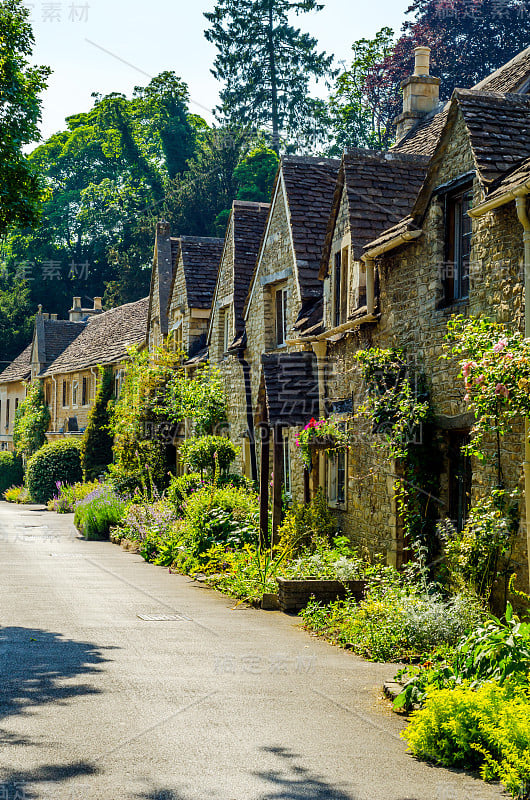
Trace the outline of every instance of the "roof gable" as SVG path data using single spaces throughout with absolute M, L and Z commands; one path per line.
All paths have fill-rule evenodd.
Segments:
M 383 231 L 403 218 L 411 209 L 424 180 L 429 162 L 426 157 L 407 154 L 384 153 L 366 150 L 352 150 L 344 155 L 337 182 L 322 255 L 320 278 L 324 278 L 327 272 L 335 228 L 344 192 L 346 196 L 354 256 L 355 260 L 360 260 L 365 245 Z
M 222 256 L 224 240 L 219 238 L 201 237 L 181 237 L 179 245 L 179 269 L 181 263 L 184 274 L 188 308 L 210 309 L 212 304 L 220 261 Z M 174 285 L 174 280 L 168 301 L 170 303 Z

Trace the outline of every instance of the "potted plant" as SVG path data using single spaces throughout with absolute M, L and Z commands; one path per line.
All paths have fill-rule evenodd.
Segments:
M 313 417 L 300 433 L 295 442 L 300 451 L 300 455 L 305 467 L 310 471 L 312 467 L 312 454 L 314 450 L 323 450 L 330 451 L 347 445 L 347 436 L 345 432 L 338 427 L 336 423 L 328 419 L 315 420 Z

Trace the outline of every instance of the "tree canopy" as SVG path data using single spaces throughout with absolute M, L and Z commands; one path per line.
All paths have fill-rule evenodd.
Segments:
M 0 5 L 0 237 L 13 224 L 31 225 L 38 220 L 42 189 L 38 174 L 24 151 L 24 146 L 39 139 L 38 127 L 41 116 L 40 94 L 46 87 L 50 70 L 46 67 L 30 66 L 30 59 L 33 51 L 34 39 L 31 27 L 28 21 L 29 11 L 20 0 L 1 0 Z

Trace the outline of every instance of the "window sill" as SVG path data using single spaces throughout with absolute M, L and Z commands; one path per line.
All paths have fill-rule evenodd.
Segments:
M 331 501 L 328 500 L 328 505 L 330 509 L 337 511 L 343 511 L 343 512 L 347 511 L 347 504 L 343 503 L 335 503 Z

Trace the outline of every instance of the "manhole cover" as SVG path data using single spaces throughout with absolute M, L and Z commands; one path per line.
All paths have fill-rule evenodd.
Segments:
M 138 618 L 144 621 L 184 621 L 184 617 L 180 615 L 176 614 L 163 614 L 137 614 Z

